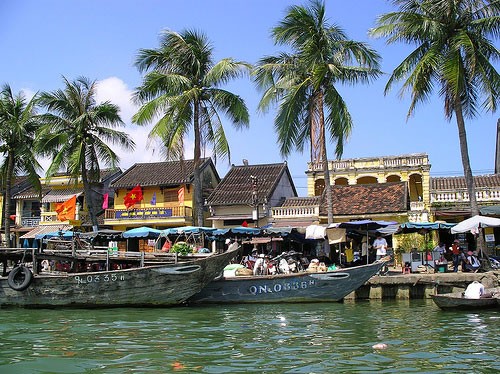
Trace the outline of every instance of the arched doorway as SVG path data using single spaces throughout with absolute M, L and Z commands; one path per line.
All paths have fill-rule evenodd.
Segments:
M 348 179 L 344 177 L 340 177 L 336 179 L 335 178 L 334 185 L 336 185 L 347 186 L 348 184 Z
M 386 182 L 399 182 L 401 181 L 401 177 L 398 175 L 391 175 L 386 178 Z
M 409 176 L 408 187 L 409 187 L 410 201 L 422 201 L 423 199 L 423 189 L 422 176 L 419 174 L 412 174 Z
M 315 196 L 321 196 L 325 188 L 325 183 L 324 179 L 318 179 L 315 181 L 314 192 Z
M 377 184 L 378 182 L 376 177 L 369 176 L 365 176 L 357 179 L 357 183 L 358 185 L 371 184 Z

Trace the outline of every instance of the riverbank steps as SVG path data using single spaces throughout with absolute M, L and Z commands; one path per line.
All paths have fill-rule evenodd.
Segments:
M 487 288 L 500 287 L 500 270 L 478 273 L 459 272 L 441 273 L 420 273 L 402 274 L 398 272 L 390 272 L 386 275 L 377 275 L 373 277 L 364 285 L 344 298 L 345 301 L 353 300 L 386 299 L 404 300 L 409 299 L 425 299 L 436 293 L 440 294 L 444 293 L 464 291 L 468 284 L 474 281 L 479 281 Z

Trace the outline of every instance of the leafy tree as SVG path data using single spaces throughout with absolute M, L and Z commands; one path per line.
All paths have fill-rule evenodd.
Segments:
M 136 65 L 140 72 L 146 72 L 141 86 L 136 89 L 135 99 L 142 106 L 132 119 L 136 124 L 143 125 L 154 122 L 154 126 L 148 135 L 150 139 L 157 138 L 161 140 L 164 153 L 167 159 L 184 159 L 183 142 L 192 129 L 194 136 L 194 180 L 195 214 L 197 225 L 203 225 L 203 203 L 201 172 L 201 151 L 207 145 L 213 145 L 213 155 L 230 158 L 230 151 L 220 115 L 226 115 L 236 128 L 247 127 L 249 122 L 248 110 L 243 100 L 238 96 L 219 87 L 232 79 L 239 77 L 251 68 L 249 64 L 229 58 L 214 62 L 213 49 L 205 35 L 195 31 L 187 30 L 180 33 L 172 31 L 164 31 L 161 36 L 159 49 L 140 49 L 136 61 Z
M 279 103 L 279 108 L 274 123 L 282 156 L 288 156 L 294 148 L 301 152 L 308 143 L 311 149 L 311 162 L 322 166 L 324 174 L 328 216 L 328 223 L 333 222 L 333 211 L 326 144 L 328 135 L 329 140 L 336 143 L 336 157 L 340 158 L 343 153 L 344 143 L 351 131 L 352 119 L 346 103 L 336 88 L 337 84 L 366 83 L 379 76 L 379 55 L 363 43 L 350 40 L 339 26 L 329 24 L 325 14 L 325 4 L 319 1 L 313 0 L 308 7 L 298 6 L 289 7 L 286 16 L 272 31 L 275 44 L 288 46 L 292 52 L 261 58 L 255 71 L 255 80 L 259 88 L 265 92 L 258 107 L 264 111 L 268 110 L 271 104 Z
M 487 111 L 495 112 L 498 104 L 500 89 L 500 77 L 491 61 L 499 61 L 500 51 L 494 46 L 492 38 L 498 37 L 500 30 L 500 2 L 484 0 L 393 0 L 392 2 L 399 10 L 380 16 L 371 34 L 378 37 L 385 37 L 388 44 L 402 42 L 416 47 L 394 70 L 385 88 L 386 94 L 396 82 L 402 81 L 401 95 L 409 92 L 412 97 L 407 117 L 412 115 L 417 105 L 428 100 L 436 87 L 440 96 L 444 102 L 445 117 L 450 120 L 455 116 L 458 129 L 460 147 L 465 179 L 469 196 L 472 216 L 479 214 L 469 156 L 465 123 L 465 119 L 477 116 L 479 104 Z
M 60 89 L 52 92 L 44 92 L 40 94 L 39 103 L 48 111 L 42 117 L 44 124 L 39 134 L 38 148 L 41 154 L 52 157 L 52 161 L 46 173 L 49 178 L 62 169 L 70 175 L 76 183 L 80 177 L 84 186 L 85 200 L 92 225 L 97 228 L 97 215 L 99 207 L 95 205 L 91 186 L 100 180 L 100 169 L 99 160 L 109 167 L 116 168 L 119 162 L 119 157 L 108 144 L 117 145 L 127 150 L 134 150 L 135 144 L 127 134 L 116 129 L 125 125 L 119 116 L 119 107 L 107 101 L 99 104 L 95 100 L 96 88 L 96 82 L 82 76 L 70 82 L 63 76 L 64 90 Z
M 26 175 L 28 180 L 34 188 L 40 192 L 40 181 L 37 171 L 42 169 L 35 157 L 34 148 L 35 134 L 40 125 L 39 121 L 36 114 L 36 96 L 27 101 L 22 93 L 15 95 L 8 84 L 5 84 L 0 92 L 0 151 L 3 157 L 0 167 L 1 186 L 4 191 L 4 209 L 5 239 L 9 244 L 10 232 L 11 190 L 13 179 L 19 175 Z

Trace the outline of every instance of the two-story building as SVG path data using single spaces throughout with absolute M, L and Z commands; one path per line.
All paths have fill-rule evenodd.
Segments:
M 335 223 L 358 219 L 393 220 L 400 222 L 411 221 L 429 221 L 430 199 L 429 191 L 430 165 L 427 154 L 412 154 L 410 155 L 374 157 L 329 161 L 328 165 L 330 170 L 330 183 L 332 190 L 332 203 Z M 309 163 L 306 173 L 308 180 L 308 197 L 286 201 L 279 207 L 273 209 L 272 214 L 275 225 L 281 226 L 287 222 L 299 221 L 315 223 L 327 223 L 325 184 L 322 165 Z
M 124 231 L 135 227 L 146 226 L 160 229 L 190 225 L 194 225 L 193 204 L 194 189 L 193 185 L 194 175 L 194 160 L 185 160 L 181 161 L 174 161 L 147 163 L 136 163 L 111 183 L 110 187 L 115 193 L 114 205 L 105 210 L 104 224 L 118 230 Z M 220 179 L 214 164 L 210 158 L 205 158 L 200 165 L 203 194 L 205 198 L 217 187 Z M 141 198 L 133 207 L 126 205 L 127 197 L 133 189 L 139 187 Z
M 212 221 L 212 227 L 219 228 L 225 228 L 246 225 L 250 227 L 262 227 L 271 223 L 271 211 L 274 207 L 281 206 L 287 199 L 297 197 L 297 193 L 286 162 L 281 163 L 250 165 L 245 160 L 243 165 L 237 166 L 233 165 L 221 182 L 205 202 L 211 215 L 208 219 Z
M 15 220 L 17 237 L 16 241 L 19 245 L 19 239 L 32 241 L 37 235 L 62 230 L 67 230 L 77 226 L 81 227 L 85 230 L 91 230 L 91 224 L 86 207 L 85 199 L 90 197 L 84 196 L 83 184 L 80 178 L 76 180 L 64 173 L 59 173 L 49 178 L 41 178 L 41 193 L 30 186 L 13 195 L 16 208 Z M 104 195 L 108 193 L 108 201 L 113 202 L 113 191 L 109 189 L 110 182 L 122 173 L 120 169 L 103 169 L 100 173 L 100 180 L 92 182 L 92 198 L 97 206 L 102 205 Z M 58 204 L 65 202 L 73 196 L 77 196 L 75 220 L 70 220 L 59 221 L 56 209 Z M 102 216 L 99 221 L 102 223 Z

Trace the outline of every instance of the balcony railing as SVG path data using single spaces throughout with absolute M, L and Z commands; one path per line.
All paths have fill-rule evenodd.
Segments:
M 164 218 L 166 219 L 176 217 L 192 217 L 192 208 L 187 206 L 177 206 L 173 207 L 151 208 L 142 208 L 129 210 L 123 209 L 106 209 L 104 220 L 138 220 L 136 219 L 145 220 L 156 220 Z
M 41 217 L 38 217 L 24 216 L 22 217 L 21 218 L 21 226 L 26 227 L 35 227 L 39 225 L 41 220 Z
M 424 202 L 420 201 L 413 201 L 411 202 L 410 203 L 410 211 L 423 211 L 425 208 Z
M 445 191 L 436 191 L 430 193 L 431 204 L 436 203 L 448 203 L 469 202 L 469 195 L 466 190 L 462 189 L 463 190 Z M 493 201 L 500 201 L 500 188 L 493 188 L 491 189 L 482 189 L 480 190 L 476 189 L 476 199 L 478 202 Z
M 294 218 L 315 217 L 319 217 L 319 206 L 317 207 L 273 207 L 271 210 L 273 218 Z
M 388 157 L 380 157 L 366 158 L 342 160 L 333 160 L 328 162 L 329 166 L 329 170 L 336 171 L 354 169 L 363 169 L 367 167 L 372 168 L 388 168 L 417 167 L 427 165 L 429 165 L 428 157 L 424 154 L 417 154 L 413 155 Z M 323 166 L 321 162 L 308 162 L 308 171 L 323 171 Z

